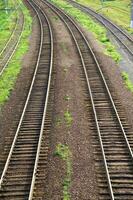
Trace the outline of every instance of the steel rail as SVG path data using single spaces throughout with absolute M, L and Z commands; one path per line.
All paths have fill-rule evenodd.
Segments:
M 31 94 L 35 80 L 36 77 L 39 64 L 40 57 L 42 49 L 43 39 L 43 28 L 41 20 L 39 15 L 37 15 L 38 17 L 41 29 L 41 34 L 40 38 L 41 36 L 40 46 L 39 50 L 38 57 L 34 73 L 30 88 L 28 94 L 24 107 L 24 109 L 23 109 L 21 117 L 18 125 L 17 130 L 15 134 L 15 136 L 12 143 L 9 154 L 8 155 L 4 168 L 0 179 L 0 189 L 1 189 L 4 178 L 5 175 L 8 168 L 9 164 L 13 151 L 13 150 L 15 146 L 16 141 L 18 136 L 19 131 L 23 120 L 27 107 Z
M 23 23 L 21 33 L 19 36 L 17 43 L 15 44 L 16 45 L 11 48 L 15 47 L 12 52 L 8 59 L 3 67 L 0 72 L 0 77 L 2 75 L 6 68 L 13 56 L 16 51 L 21 40 L 24 29 L 25 25 L 25 18 L 24 18 L 23 19 Z M 23 16 L 24 17 L 24 14 Z
M 38 164 L 40 152 L 42 139 L 43 135 L 44 125 L 45 127 L 45 121 L 47 109 L 49 97 L 50 90 L 51 84 L 52 73 L 53 65 L 53 53 L 54 55 L 53 48 L 53 35 L 51 26 L 49 21 L 46 15 L 43 11 L 34 1 L 34 0 L 33 1 L 39 9 L 43 14 L 45 17 L 49 27 L 50 32 L 51 46 L 51 51 L 50 64 L 50 68 L 48 82 L 46 97 L 44 105 L 45 105 L 44 107 L 42 123 L 41 125 L 40 136 L 39 138 L 37 150 L 35 163 L 32 179 L 30 191 L 28 200 L 32 200 L 34 189 L 35 182 L 36 178 L 36 175 Z M 34 6 L 29 2 L 34 9 L 35 10 L 36 10 Z
M 65 20 L 58 12 L 59 11 L 65 15 L 77 29 L 80 33 L 85 41 L 87 45 L 90 50 L 96 64 L 99 71 L 99 72 L 104 84 L 108 95 L 111 103 L 116 115 L 118 121 L 123 135 L 125 140 L 125 142 L 129 151 L 131 157 L 133 160 L 133 154 L 129 143 L 124 129 L 120 118 L 118 113 L 114 102 L 107 84 L 102 71 L 99 64 L 97 59 L 91 47 L 83 33 L 79 28 L 77 25 L 70 16 L 69 16 L 60 9 L 56 7 L 56 6 L 51 3 L 47 1 L 42 1 L 46 4 L 62 19 L 68 28 L 75 42 L 78 49 L 79 54 L 81 58 L 82 63 L 86 78 L 89 92 L 91 100 L 96 125 L 99 138 L 103 158 L 106 172 L 108 183 L 109 188 L 111 197 L 112 200 L 114 200 L 114 196 L 109 172 L 107 163 L 105 154 L 102 140 L 101 133 L 97 116 L 97 114 L 93 97 L 90 84 L 89 82 L 89 78 L 88 77 L 86 68 L 81 51 L 80 52 L 80 47 L 78 46 L 78 42 L 77 42 L 72 30 Z
M 70 3 L 75 4 L 76 7 L 80 7 L 80 9 L 87 13 L 95 18 L 107 28 L 118 40 L 128 51 L 133 57 L 133 51 L 121 40 L 115 31 L 112 30 L 103 20 L 103 19 L 105 20 L 118 30 L 122 35 L 123 33 L 123 37 L 124 36 L 132 43 L 133 43 L 133 39 L 126 33 L 120 28 L 115 24 L 105 17 L 103 15 L 99 14 L 93 10 L 88 7 L 82 5 L 74 1 L 70 0 L 68 0 Z M 90 11 L 94 13 L 94 15 L 92 14 L 88 11 Z M 99 16 L 102 18 L 101 19 L 98 17 Z M 98 16 L 95 16 L 95 15 L 99 15 Z

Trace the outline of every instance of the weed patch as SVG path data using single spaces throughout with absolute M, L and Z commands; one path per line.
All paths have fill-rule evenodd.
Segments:
M 67 125 L 67 126 L 71 126 L 73 120 L 71 112 L 68 110 L 66 112 L 65 110 L 64 117 L 65 121 Z
M 68 50 L 65 43 L 63 42 L 61 43 L 60 44 L 60 45 L 62 49 L 64 52 L 65 53 L 69 52 L 68 51 Z
M 58 156 L 60 158 L 64 161 L 65 161 L 66 169 L 66 176 L 63 182 L 63 200 L 70 200 L 71 196 L 70 198 L 70 192 L 69 192 L 71 184 L 72 167 L 72 163 L 71 159 L 72 155 L 68 146 L 69 145 L 66 145 L 59 143 L 56 148 L 55 153 L 54 151 L 54 156 Z
M 129 91 L 133 92 L 133 83 L 130 81 L 128 73 L 124 72 L 122 72 L 122 77 L 125 83 L 125 84 Z
M 62 123 L 62 121 L 60 117 L 56 117 L 55 124 L 56 122 L 56 126 L 60 126 Z
M 52 18 L 54 21 L 58 21 L 59 20 L 58 16 L 53 16 Z
M 65 101 L 69 101 L 70 100 L 70 96 L 69 95 L 65 95 L 64 98 Z
M 69 70 L 65 67 L 63 70 L 65 73 Z

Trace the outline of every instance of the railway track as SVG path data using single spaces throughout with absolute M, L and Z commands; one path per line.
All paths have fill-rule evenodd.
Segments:
M 131 56 L 133 56 L 133 39 L 127 32 L 123 30 L 108 19 L 107 18 L 91 9 L 76 2 L 71 0 L 66 0 L 70 3 L 77 8 L 89 15 L 93 17 L 99 22 L 107 28 L 115 37 L 118 41 L 123 47 L 124 50 Z
M 19 11 L 18 17 L 14 30 L 11 35 L 10 38 L 5 45 L 5 46 L 1 52 L 0 53 L 0 76 L 1 76 L 14 54 L 18 46 L 21 39 L 22 35 L 24 29 L 25 21 L 24 15 L 21 9 Z
M 51 82 L 53 62 L 53 38 L 51 26 L 47 17 L 43 11 L 36 5 L 34 1 L 30 1 L 29 3 L 32 8 L 35 12 L 38 18 L 40 26 L 40 46 L 37 59 L 35 71 L 33 77 L 25 105 L 15 134 L 7 160 L 0 179 L 0 199 L 23 200 L 40 199 L 42 194 L 40 189 L 37 197 L 35 196 L 36 192 L 36 187 L 40 182 L 40 176 L 44 175 L 46 170 L 48 149 L 48 133 L 50 125 L 47 112 L 49 111 L 49 106 L 52 102 L 49 102 L 51 86 Z
M 67 15 L 60 9 L 48 1 L 41 1 L 45 4 L 55 12 L 61 19 L 67 27 L 76 45 L 81 61 L 86 80 L 87 85 L 91 103 L 91 108 L 92 117 L 91 119 L 92 123 L 92 127 L 91 127 L 96 135 L 96 140 L 99 141 L 97 149 L 100 146 L 100 155 L 102 155 L 102 159 L 99 161 L 104 168 L 101 174 L 98 175 L 100 180 L 99 188 L 99 199 L 109 200 L 107 199 L 116 200 L 129 200 L 133 199 L 133 152 L 132 154 L 133 143 L 132 132 L 130 132 L 130 127 L 126 120 L 125 115 L 123 110 L 118 111 L 116 107 L 105 78 L 99 63 L 92 49 L 83 33 L 79 28 L 72 18 Z M 118 107 L 121 108 L 121 106 Z

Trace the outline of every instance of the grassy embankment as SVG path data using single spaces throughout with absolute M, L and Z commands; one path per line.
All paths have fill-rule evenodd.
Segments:
M 24 55 L 27 51 L 29 46 L 29 36 L 31 32 L 32 20 L 29 12 L 22 2 L 21 0 L 20 0 L 16 2 L 19 4 L 20 4 L 21 8 L 22 9 L 25 16 L 25 21 L 24 30 L 22 35 L 21 40 L 17 49 L 14 55 L 8 65 L 6 69 L 0 78 L 0 110 L 6 101 L 7 101 L 14 86 L 18 75 L 19 74 L 21 69 L 21 65 L 22 59 Z M 8 28 L 5 27 L 5 35 L 6 37 L 6 32 L 9 32 Z M 11 6 L 17 6 L 15 5 L 11 4 L 13 5 Z M 8 19 L 7 22 L 9 22 Z M 0 15 L 1 17 L 1 12 Z
M 130 28 L 130 5 L 131 1 L 129 0 L 120 0 L 110 1 L 106 1 L 103 3 L 103 7 L 100 0 L 76 0 L 77 2 L 90 7 L 102 14 L 106 16 L 120 26 L 128 31 L 128 32 L 133 33 L 133 29 Z
M 125 83 L 125 84 L 129 91 L 133 92 L 133 83 L 130 81 L 129 76 L 127 72 L 124 71 L 120 74 L 122 74 L 122 77 Z
M 4 8 L 3 4 L 1 2 L 0 5 L 0 53 L 1 51 L 4 47 L 6 42 L 9 38 L 14 28 L 16 22 L 17 16 L 17 12 L 15 10 L 11 12 L 10 11 L 7 15 L 6 13 L 3 8 Z M 13 1 L 9 1 L 9 7 L 11 8 L 15 7 L 15 3 L 14 5 Z

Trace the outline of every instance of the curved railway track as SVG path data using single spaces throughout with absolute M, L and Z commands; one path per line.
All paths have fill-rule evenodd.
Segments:
M 100 181 L 100 195 L 99 199 L 109 199 L 116 200 L 114 199 L 125 200 L 129 200 L 133 199 L 133 155 L 132 151 L 133 143 L 132 133 L 126 121 L 124 113 L 122 110 L 118 112 L 111 94 L 105 78 L 97 59 L 86 38 L 83 33 L 79 28 L 72 18 L 67 15 L 60 9 L 55 6 L 48 1 L 42 1 L 57 14 L 65 24 L 69 30 L 76 45 L 81 59 L 82 66 L 84 71 L 91 103 L 91 108 L 93 115 L 93 129 L 96 134 L 97 131 L 97 138 L 100 143 L 100 147 L 102 154 L 102 161 L 101 161 L 104 165 L 104 170 L 106 174 L 106 178 L 102 176 Z M 107 185 L 105 184 L 107 179 Z
M 20 42 L 22 35 L 24 29 L 25 21 L 24 15 L 21 9 L 20 8 L 19 14 L 16 25 L 15 26 L 14 31 L 12 33 L 10 38 L 5 45 L 5 46 L 1 52 L 0 53 L 0 76 L 1 76 L 14 54 Z
M 133 39 L 127 32 L 123 30 L 115 24 L 105 17 L 103 15 L 99 14 L 93 10 L 88 7 L 82 5 L 74 1 L 70 0 L 67 1 L 69 2 L 74 6 L 84 12 L 93 17 L 99 22 L 105 26 L 115 37 L 119 42 L 123 46 L 124 50 L 126 50 L 132 57 L 133 55 Z
M 0 183 L 0 199 L 4 200 L 5 199 L 16 200 L 14 199 L 23 200 L 29 200 L 34 199 L 34 188 L 36 178 L 41 172 L 42 168 L 39 168 L 39 171 L 37 170 L 38 164 L 41 160 L 41 167 L 43 166 L 46 167 L 46 157 L 48 149 L 46 141 L 46 134 L 44 138 L 44 130 L 48 131 L 48 123 L 46 120 L 46 113 L 49 102 L 49 98 L 51 82 L 52 71 L 53 61 L 53 39 L 52 30 L 48 19 L 44 12 L 32 1 L 29 2 L 38 17 L 39 22 L 40 26 L 40 47 L 39 51 L 35 70 L 30 88 L 24 108 L 22 113 L 14 139 L 4 168 L 1 176 Z M 40 199 L 39 195 L 35 199 Z

